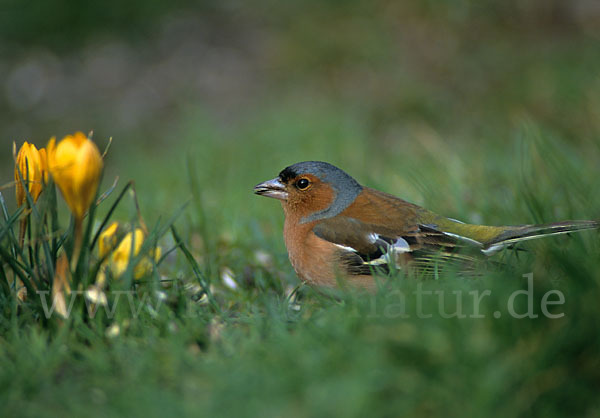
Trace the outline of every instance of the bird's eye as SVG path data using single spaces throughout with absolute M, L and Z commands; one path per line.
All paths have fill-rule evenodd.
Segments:
M 306 190 L 310 187 L 310 183 L 311 184 L 309 180 L 305 178 L 300 178 L 296 183 L 296 187 L 300 190 Z

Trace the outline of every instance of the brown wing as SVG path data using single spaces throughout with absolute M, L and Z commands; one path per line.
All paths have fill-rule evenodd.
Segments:
M 366 224 L 356 219 L 338 216 L 318 223 L 312 230 L 320 238 L 328 241 L 339 247 L 338 252 L 340 263 L 349 274 L 373 274 L 378 271 L 385 274 L 401 268 L 409 263 L 423 271 L 430 264 L 441 261 L 445 263 L 452 261 L 465 260 L 465 255 L 460 256 L 453 251 L 460 243 L 455 239 L 425 225 L 417 225 L 417 229 L 400 235 L 389 228 L 380 225 Z
M 409 259 L 414 265 L 424 265 L 433 260 L 454 260 L 465 256 L 457 257 L 454 251 L 456 247 L 466 245 L 462 240 L 438 230 L 436 222 L 440 217 L 422 208 L 388 194 L 367 188 L 355 201 L 354 203 L 338 216 L 321 221 L 314 226 L 313 231 L 317 236 L 338 246 L 340 259 L 350 274 L 371 274 L 378 269 L 387 272 L 406 264 Z

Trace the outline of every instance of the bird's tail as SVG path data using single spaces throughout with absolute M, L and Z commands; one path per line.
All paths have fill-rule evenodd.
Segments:
M 502 249 L 523 241 L 554 235 L 599 228 L 600 226 L 600 221 L 596 220 L 584 220 L 564 221 L 546 224 L 536 225 L 504 226 L 490 226 L 466 224 L 451 219 L 439 217 L 431 220 L 436 226 L 436 230 L 441 233 L 454 239 L 458 242 L 462 242 L 478 247 L 484 254 L 489 255 L 493 254 Z
M 520 226 L 506 227 L 496 236 L 482 243 L 483 244 L 482 251 L 485 255 L 490 255 L 502 249 L 520 242 L 547 236 L 562 234 L 584 230 L 600 228 L 600 221 L 584 220 L 576 220 L 574 221 L 564 221 L 546 224 L 536 225 L 524 225 Z

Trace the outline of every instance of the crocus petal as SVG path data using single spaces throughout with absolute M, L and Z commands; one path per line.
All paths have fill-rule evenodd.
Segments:
M 26 192 L 23 183 L 25 184 L 34 202 L 37 200 L 42 190 L 43 180 L 43 166 L 42 157 L 37 149 L 35 145 L 24 142 L 17 155 L 14 173 L 16 185 L 16 199 L 19 206 L 23 205 L 26 200 Z
M 102 158 L 96 145 L 81 132 L 67 136 L 56 145 L 54 137 L 49 142 L 47 148 L 48 169 L 73 214 L 77 219 L 81 219 L 92 203 L 96 193 L 103 166 Z
M 116 247 L 118 239 L 117 235 L 117 231 L 119 227 L 119 222 L 113 222 L 103 230 L 99 237 L 98 244 L 98 254 L 100 258 L 104 257 L 111 251 Z
M 131 259 L 139 254 L 140 250 L 145 239 L 144 233 L 141 228 L 136 228 L 135 233 L 130 232 L 126 235 L 113 252 L 110 258 L 110 267 L 112 275 L 117 278 L 125 272 Z M 149 255 L 142 258 L 134 268 L 133 275 L 135 279 L 139 279 L 148 274 L 152 271 L 153 265 L 152 258 L 155 262 L 159 259 L 162 252 L 160 247 L 150 251 Z M 133 244 L 133 256 L 131 252 Z

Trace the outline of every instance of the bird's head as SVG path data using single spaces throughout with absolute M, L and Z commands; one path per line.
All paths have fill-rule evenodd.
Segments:
M 342 170 L 328 163 L 316 161 L 308 161 L 294 164 L 282 170 L 276 178 L 259 184 L 254 187 L 254 192 L 259 195 L 275 198 L 281 200 L 286 216 L 291 215 L 298 217 L 302 223 L 329 218 L 337 215 L 350 205 L 362 190 L 362 186 Z

